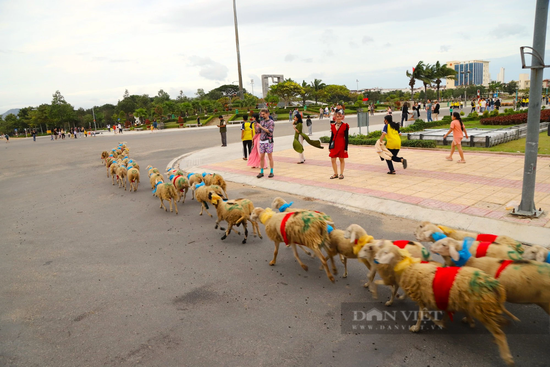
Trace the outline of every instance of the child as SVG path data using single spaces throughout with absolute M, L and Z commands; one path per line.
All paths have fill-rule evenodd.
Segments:
M 444 140 L 452 131 L 453 135 L 453 142 L 452 142 L 450 155 L 445 158 L 449 161 L 453 161 L 452 156 L 454 152 L 456 145 L 459 152 L 461 159 L 456 163 L 466 163 L 463 152 L 461 144 L 462 139 L 464 134 L 468 140 L 468 135 L 460 116 L 459 112 L 454 112 L 452 116 L 452 120 L 449 131 L 444 135 Z

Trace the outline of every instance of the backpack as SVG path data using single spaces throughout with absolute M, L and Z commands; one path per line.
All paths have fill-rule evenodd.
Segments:
M 312 122 L 309 118 L 308 120 L 307 118 L 306 123 L 307 126 L 311 126 L 312 124 Z

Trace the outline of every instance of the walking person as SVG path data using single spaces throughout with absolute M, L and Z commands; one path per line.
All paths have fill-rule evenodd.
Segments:
M 245 114 L 243 117 L 243 121 L 241 127 L 241 138 L 243 146 L 243 160 L 247 160 L 249 155 L 251 154 L 254 131 L 253 123 L 248 121 L 248 115 Z
M 400 126 L 403 127 L 404 125 L 404 121 L 407 121 L 409 117 L 408 106 L 408 102 L 404 102 L 402 109 L 402 113 Z
M 299 161 L 296 163 L 301 164 L 305 163 L 305 158 L 303 152 L 303 143 L 304 139 L 302 135 L 303 123 L 302 116 L 299 114 L 295 114 L 293 120 L 293 127 L 295 131 L 298 134 L 295 134 L 295 140 L 297 135 L 298 143 L 302 146 L 301 147 L 298 152 L 299 156 Z M 296 146 L 295 149 L 296 151 Z
M 392 116 L 388 115 L 384 119 L 384 127 L 382 131 L 382 134 L 379 140 L 383 145 L 383 139 L 386 138 L 386 147 L 392 154 L 391 160 L 386 160 L 387 165 L 389 170 L 386 174 L 395 174 L 395 170 L 392 162 L 401 162 L 405 170 L 407 167 L 407 160 L 401 157 L 397 156 L 401 147 L 401 140 L 400 133 L 399 124 L 393 121 Z M 381 160 L 385 160 L 382 157 Z
M 460 116 L 459 112 L 453 112 L 452 120 L 449 131 L 443 136 L 444 140 L 452 131 L 453 135 L 453 141 L 451 145 L 450 155 L 445 158 L 449 161 L 453 160 L 452 156 L 456 146 L 458 150 L 461 160 L 457 161 L 457 163 L 466 163 L 463 152 L 461 144 L 462 139 L 464 134 L 468 140 L 468 135 Z
M 331 125 L 331 136 L 329 144 L 329 157 L 330 157 L 334 174 L 329 179 L 344 179 L 345 158 L 348 158 L 348 147 L 349 125 L 343 122 L 343 113 L 339 112 L 334 115 L 335 123 Z M 338 176 L 337 163 L 337 157 L 340 162 L 340 173 Z
M 438 116 L 440 111 L 440 107 L 439 100 L 435 100 L 435 104 L 433 108 L 433 113 L 435 117 L 435 121 L 438 121 Z
M 221 137 L 222 147 L 226 147 L 227 145 L 227 141 L 226 137 L 227 127 L 226 123 L 222 115 L 220 115 L 219 118 L 220 121 L 218 125 L 216 126 L 220 129 L 219 130 Z
M 388 106 L 387 110 L 387 114 L 390 115 L 392 115 L 392 110 L 391 106 Z
M 53 130 L 50 130 L 50 135 L 52 142 L 54 139 L 54 137 L 55 129 L 51 129 Z
M 312 121 L 309 114 L 308 116 L 307 114 L 306 125 L 308 128 L 308 136 L 312 136 Z
M 258 178 L 264 177 L 265 154 L 269 155 L 268 156 L 270 167 L 270 174 L 267 176 L 270 178 L 274 177 L 273 169 L 274 167 L 272 152 L 273 153 L 274 142 L 273 138 L 274 126 L 274 121 L 270 118 L 269 111 L 263 108 L 260 113 L 262 119 L 260 122 L 259 127 L 261 131 L 260 134 L 259 148 L 260 156 L 260 164 L 261 170 L 257 177 Z
M 6 138 L 6 143 L 9 143 L 9 136 L 6 132 L 6 134 L 4 134 L 5 140 Z

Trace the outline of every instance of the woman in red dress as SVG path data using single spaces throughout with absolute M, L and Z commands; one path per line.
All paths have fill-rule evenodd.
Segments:
M 344 173 L 345 163 L 344 159 L 348 157 L 348 139 L 349 125 L 343 122 L 344 115 L 338 111 L 334 117 L 335 123 L 331 125 L 331 137 L 329 145 L 329 155 L 331 158 L 334 174 L 329 179 L 344 179 Z M 340 175 L 338 175 L 336 158 L 340 159 Z

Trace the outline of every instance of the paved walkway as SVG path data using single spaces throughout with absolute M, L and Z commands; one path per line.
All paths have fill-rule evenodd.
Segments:
M 231 144 L 225 148 L 211 148 L 174 159 L 168 166 L 177 166 L 189 172 L 218 172 L 228 180 L 323 200 L 358 210 L 365 209 L 417 220 L 427 220 L 441 224 L 486 233 L 505 234 L 527 243 L 550 245 L 550 220 L 547 214 L 537 219 L 521 218 L 509 214 L 513 207 L 519 204 L 521 197 L 524 155 L 465 152 L 466 164 L 455 163 L 460 158 L 456 152 L 453 162 L 445 161 L 448 151 L 407 148 L 401 150 L 400 155 L 408 159 L 408 170 L 403 170 L 401 164 L 395 164 L 397 175 L 388 175 L 386 163 L 380 160 L 373 147 L 350 145 L 344 180 L 329 179 L 332 171 L 327 144 L 323 150 L 305 145 L 306 164 L 297 165 L 298 155 L 291 148 L 292 136 L 276 138 L 274 178 L 255 178 L 259 170 L 248 167 L 247 162 L 242 160 L 242 147 L 241 143 Z M 538 160 L 535 204 L 546 211 L 550 210 L 550 158 L 543 157 Z M 315 133 L 314 138 L 329 134 Z

